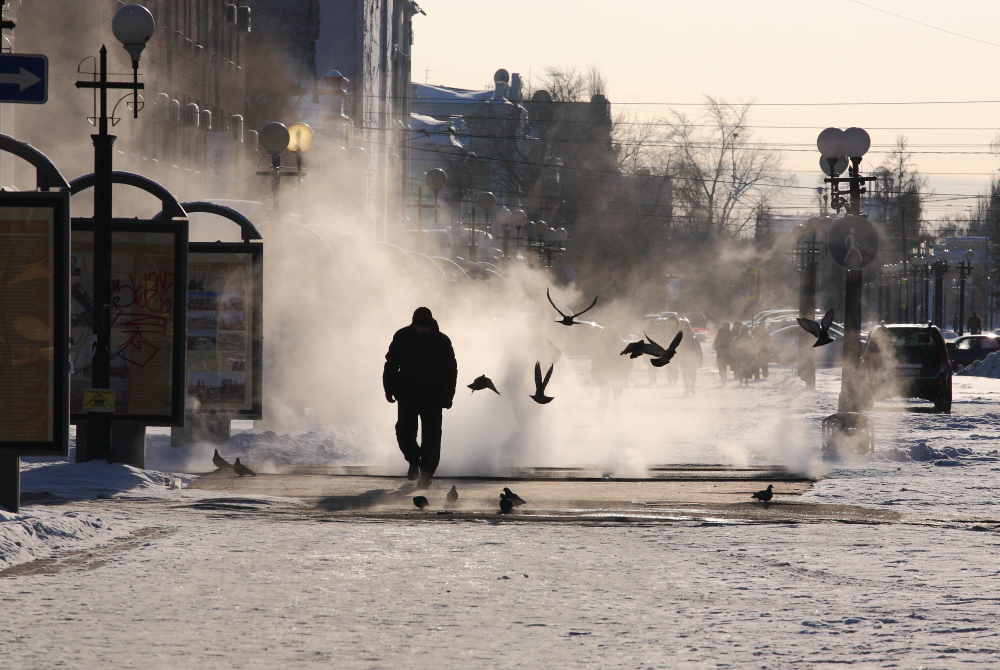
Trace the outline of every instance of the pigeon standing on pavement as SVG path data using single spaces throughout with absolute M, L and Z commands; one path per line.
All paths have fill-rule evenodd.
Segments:
M 421 510 L 425 508 L 429 505 L 428 499 L 424 496 L 414 496 L 413 501 L 414 505 Z
M 470 384 L 466 386 L 471 389 L 473 393 L 478 390 L 490 389 L 498 395 L 501 395 L 495 386 L 491 379 L 490 379 L 485 375 L 480 375 Z
M 500 510 L 500 514 L 508 514 L 512 511 L 514 506 L 512 501 L 503 494 L 501 494 L 499 502 Z
M 662 367 L 668 364 L 675 354 L 677 348 L 683 337 L 683 331 L 679 331 L 673 339 L 669 347 L 665 349 L 650 338 L 644 333 L 645 337 L 655 350 L 651 355 L 657 356 L 651 362 L 654 367 Z
M 580 312 L 568 315 L 562 312 L 555 304 L 552 300 L 548 288 L 546 294 L 550 303 L 563 318 L 561 320 L 557 320 L 556 322 L 570 327 L 576 323 L 574 319 L 580 316 L 595 306 L 599 296 L 596 296 L 591 304 L 587 308 Z
M 536 361 L 534 372 L 536 390 L 534 395 L 529 396 L 538 404 L 546 404 L 555 398 L 546 396 L 544 392 L 553 371 L 554 363 L 550 366 L 544 378 L 542 376 L 540 363 Z
M 751 494 L 751 498 L 756 499 L 760 501 L 765 503 L 769 502 L 772 498 L 773 494 L 773 485 L 769 484 L 766 489 Z
M 830 343 L 835 340 L 829 336 L 829 329 L 833 322 L 834 316 L 834 310 L 830 308 L 819 323 L 799 316 L 796 320 L 799 326 L 817 338 L 817 340 L 812 347 L 819 347 Z
M 519 496 L 508 488 L 504 486 L 503 492 L 504 496 L 511 501 L 512 505 L 516 507 L 525 504 L 525 501 Z
M 212 461 L 215 466 L 220 469 L 227 468 L 231 468 L 232 464 L 225 460 L 219 453 L 218 449 L 216 447 L 213 457 Z
M 236 458 L 234 463 L 233 468 L 237 475 L 241 477 L 248 475 L 253 476 L 257 475 L 250 468 L 246 466 L 241 463 L 239 458 Z
M 448 503 L 454 504 L 458 500 L 459 496 L 457 489 L 455 485 L 453 485 L 446 495 L 446 499 Z

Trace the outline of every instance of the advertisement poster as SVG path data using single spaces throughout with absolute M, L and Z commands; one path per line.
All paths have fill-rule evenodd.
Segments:
M 56 331 L 55 314 L 56 250 L 55 246 L 56 226 L 53 208 L 0 206 L 0 386 L 3 390 L 3 418 L 0 422 L 0 443 L 51 442 L 54 438 L 55 419 L 54 412 Z
M 176 303 L 177 234 L 173 232 L 124 231 L 116 229 L 113 234 L 112 275 L 111 390 L 115 391 L 115 414 L 125 418 L 164 418 L 176 414 L 174 386 L 175 358 L 174 346 Z M 72 366 L 70 403 L 73 413 L 83 413 L 84 391 L 91 386 L 92 364 L 96 341 L 91 325 L 93 302 L 93 232 L 74 229 L 72 240 L 70 290 L 71 360 Z
M 248 252 L 199 252 L 194 249 L 213 246 L 192 244 L 188 262 L 187 300 L 187 393 L 195 408 L 202 411 L 245 416 L 259 413 L 259 393 L 255 393 L 260 367 L 258 359 L 259 349 L 254 340 L 254 327 L 259 317 L 259 280 L 254 262 L 260 255 Z

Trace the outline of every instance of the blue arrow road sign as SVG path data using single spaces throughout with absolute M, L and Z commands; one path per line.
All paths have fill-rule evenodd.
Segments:
M 0 102 L 13 103 L 42 104 L 47 103 L 48 62 L 47 57 L 43 55 L 13 54 L 0 54 Z

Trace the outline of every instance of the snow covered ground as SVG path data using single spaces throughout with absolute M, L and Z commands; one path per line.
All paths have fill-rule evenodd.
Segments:
M 231 667 L 489 667 L 783 667 L 850 663 L 862 667 L 948 667 L 997 664 L 1000 519 L 993 490 L 1000 465 L 1000 379 L 956 376 L 953 414 L 928 413 L 929 404 L 905 401 L 881 402 L 875 410 L 877 452 L 836 462 L 820 458 L 819 420 L 835 410 L 839 381 L 836 371 L 820 371 L 817 392 L 807 392 L 786 368 L 748 388 L 721 387 L 714 372 L 703 369 L 696 398 L 681 398 L 678 387 L 645 387 L 645 370 L 636 370 L 612 431 L 595 409 L 596 396 L 575 398 L 569 422 L 549 434 L 539 458 L 593 461 L 625 474 L 653 463 L 782 464 L 823 476 L 804 499 L 899 511 L 905 522 L 879 525 L 798 523 L 750 525 L 700 521 L 673 523 L 537 523 L 511 520 L 439 521 L 415 514 L 413 521 L 323 521 L 312 514 L 295 514 L 295 501 L 276 498 L 237 498 L 185 488 L 192 476 L 169 473 L 179 464 L 192 471 L 210 470 L 211 447 L 170 448 L 165 432 L 150 434 L 148 462 L 166 472 L 95 463 L 32 460 L 21 475 L 27 503 L 19 516 L 0 512 L 0 567 L 15 566 L 0 575 L 0 597 L 12 613 L 0 626 L 5 641 L 0 668 Z M 298 434 L 238 434 L 221 452 L 256 462 L 361 462 L 385 440 L 380 428 L 314 427 Z M 454 438 L 464 440 L 461 414 L 446 416 L 443 474 L 460 472 L 467 462 Z

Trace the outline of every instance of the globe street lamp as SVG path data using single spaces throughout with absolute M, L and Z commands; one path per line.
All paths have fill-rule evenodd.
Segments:
M 280 195 L 281 161 L 281 152 L 287 149 L 291 138 L 287 127 L 279 122 L 270 122 L 263 127 L 259 134 L 259 145 L 270 155 L 270 168 L 266 171 L 258 170 L 258 175 L 271 177 L 272 204 L 272 212 L 280 211 L 279 203 Z
M 296 176 L 299 188 L 301 190 L 301 178 L 303 173 L 302 162 L 302 153 L 307 152 L 311 147 L 315 137 L 310 125 L 299 122 L 288 127 L 289 141 L 287 147 L 295 156 L 296 160 Z
M 133 114 L 136 119 L 139 108 L 137 91 L 145 86 L 138 82 L 138 67 L 141 54 L 146 44 L 155 32 L 155 21 L 150 11 L 141 5 L 129 4 L 117 10 L 112 20 L 112 31 L 131 57 L 133 68 L 132 83 L 108 82 L 107 49 L 103 44 L 100 50 L 98 77 L 96 81 L 77 81 L 76 88 L 92 88 L 98 92 L 99 112 L 97 119 L 98 132 L 92 138 L 95 150 L 94 166 L 93 303 L 92 323 L 96 347 L 92 359 L 92 384 L 95 389 L 111 390 L 111 332 L 113 309 L 112 255 L 113 177 L 113 146 L 116 136 L 109 134 L 107 95 L 108 89 L 130 89 L 133 94 Z M 112 429 L 114 413 L 89 412 L 87 423 L 87 443 L 86 458 L 112 460 Z
M 497 213 L 497 221 L 503 229 L 503 243 L 502 252 L 504 261 L 506 261 L 508 257 L 509 243 L 509 229 L 512 218 L 512 211 L 506 207 L 501 207 Z
M 949 252 L 946 248 L 938 255 L 938 259 L 931 266 L 935 280 L 934 291 L 934 323 L 940 328 L 944 329 L 944 315 L 945 311 L 944 300 L 944 278 L 949 270 L 948 259 L 949 261 Z
M 516 234 L 516 245 L 517 249 L 520 249 L 521 230 L 527 224 L 527 215 L 523 210 L 519 209 L 512 212 L 511 223 L 515 228 Z
M 491 192 L 481 192 L 477 199 L 478 206 L 484 211 L 486 224 L 486 230 L 488 233 L 491 217 L 492 208 L 496 205 L 496 196 Z M 476 220 L 475 209 L 473 208 L 471 215 L 470 229 L 469 260 L 473 262 L 478 262 L 478 252 L 476 236 Z
M 435 228 L 439 228 L 438 217 L 438 211 L 439 193 L 448 184 L 448 177 L 444 170 L 439 168 L 435 168 L 428 171 L 425 176 L 425 184 L 431 189 L 434 194 L 434 218 Z
M 964 255 L 962 260 L 958 265 L 960 281 L 959 306 L 959 321 L 958 336 L 964 335 L 965 319 L 965 285 L 967 276 L 973 272 L 972 263 L 975 259 L 975 254 L 972 250 L 968 250 Z
M 874 181 L 876 177 L 861 177 L 860 166 L 862 158 L 870 148 L 871 142 L 868 133 L 861 128 L 853 127 L 846 130 L 828 128 L 822 131 L 817 138 L 817 147 L 823 159 L 828 163 L 830 176 L 823 181 L 831 184 L 830 197 L 832 207 L 838 211 L 845 207 L 849 216 L 850 234 L 845 239 L 846 252 L 843 257 L 834 259 L 846 268 L 845 315 L 842 386 L 838 404 L 838 412 L 858 412 L 863 392 L 860 375 L 861 344 L 860 340 L 862 291 L 863 285 L 862 268 L 871 262 L 877 252 L 877 233 L 875 237 L 875 250 L 865 249 L 858 241 L 872 225 L 861 217 L 861 195 L 864 191 L 863 184 L 868 181 Z M 845 178 L 834 176 L 842 155 L 850 158 L 849 176 Z M 841 195 L 840 187 L 843 183 L 848 185 L 848 200 Z M 832 244 L 827 247 L 833 253 Z

